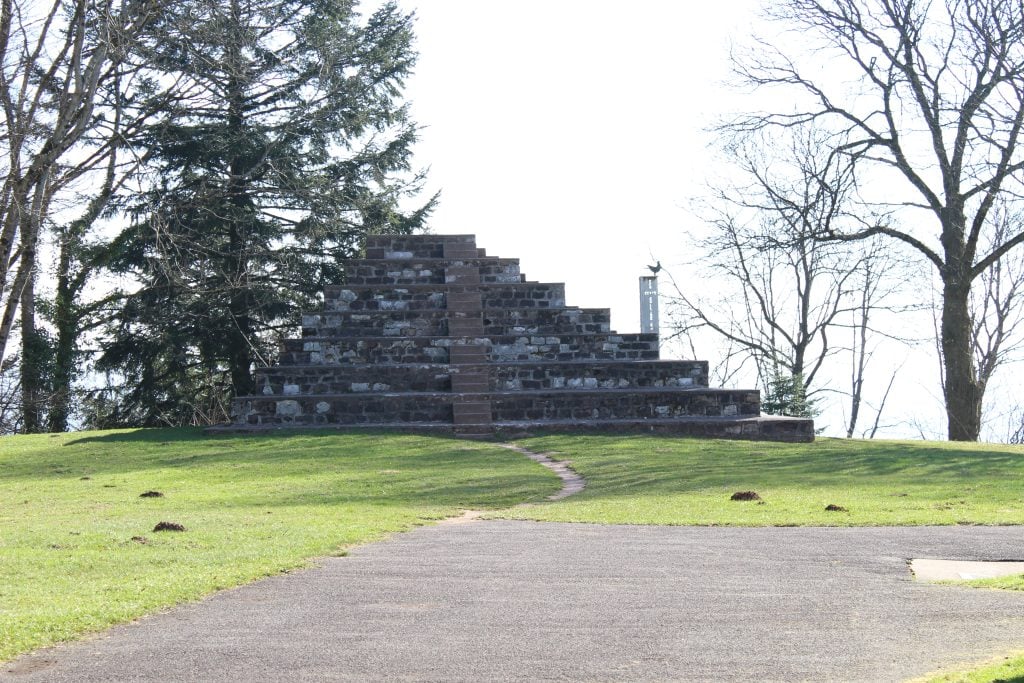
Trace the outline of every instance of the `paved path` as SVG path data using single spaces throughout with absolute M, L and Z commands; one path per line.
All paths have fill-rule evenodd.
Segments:
M 942 666 L 1024 648 L 1024 594 L 928 585 L 911 580 L 906 558 L 1008 559 L 1024 557 L 1024 534 L 1019 527 L 870 528 L 866 529 L 771 528 L 761 529 L 578 525 L 511 521 L 475 521 L 420 529 L 353 551 L 350 557 L 323 559 L 321 567 L 221 593 L 204 601 L 113 629 L 99 638 L 27 656 L 0 669 L 3 681 L 226 681 L 415 680 L 438 681 L 543 680 L 898 680 Z

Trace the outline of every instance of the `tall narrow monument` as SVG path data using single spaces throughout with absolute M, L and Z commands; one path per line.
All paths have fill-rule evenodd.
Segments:
M 378 427 L 440 431 L 475 436 L 527 429 L 639 431 L 733 438 L 809 441 L 813 439 L 812 420 L 760 415 L 759 391 L 709 388 L 706 361 L 659 361 L 657 333 L 621 334 L 611 331 L 609 309 L 583 309 L 565 305 L 563 284 L 528 282 L 520 273 L 518 260 L 487 256 L 470 235 L 369 236 L 364 259 L 351 262 L 345 284 L 326 288 L 323 311 L 303 315 L 302 339 L 285 340 L 278 365 L 258 372 L 259 394 L 235 399 L 233 429 L 320 426 L 338 428 Z

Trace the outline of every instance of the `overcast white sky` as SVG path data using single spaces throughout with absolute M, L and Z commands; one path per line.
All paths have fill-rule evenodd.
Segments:
M 419 64 L 407 90 L 415 118 L 424 128 L 416 156 L 431 167 L 431 185 L 442 190 L 442 203 L 431 224 L 437 233 L 474 233 L 490 254 L 520 258 L 529 279 L 566 282 L 569 304 L 612 308 L 613 325 L 622 332 L 639 330 L 637 279 L 656 258 L 667 266 L 681 260 L 681 238 L 693 221 L 683 208 L 704 179 L 711 136 L 703 130 L 730 105 L 719 84 L 727 74 L 730 39 L 749 34 L 755 3 L 747 0 L 701 3 L 642 0 L 627 3 L 575 0 L 526 0 L 509 4 L 474 0 L 403 0 L 403 8 L 416 11 Z
M 724 115 L 752 108 L 750 95 L 725 89 L 731 46 L 747 43 L 755 29 L 763 31 L 758 0 L 721 0 L 713 4 L 666 0 L 636 0 L 626 3 L 597 0 L 521 0 L 515 3 L 474 0 L 399 0 L 404 10 L 416 12 L 419 63 L 406 91 L 415 119 L 424 127 L 416 151 L 420 164 L 431 166 L 430 188 L 442 190 L 442 202 L 431 223 L 436 233 L 474 233 L 491 255 L 520 258 L 524 272 L 531 280 L 565 282 L 569 305 L 612 308 L 612 326 L 622 332 L 639 331 L 638 276 L 647 274 L 646 265 L 658 259 L 685 286 L 713 293 L 716 282 L 686 278 L 686 234 L 701 228 L 688 208 L 708 179 L 723 172 L 715 162 L 714 135 L 706 130 Z M 895 390 L 904 422 L 887 436 L 918 436 L 914 418 L 936 438 L 945 433 L 936 362 L 930 348 L 892 349 L 878 363 L 878 392 L 884 391 L 885 370 L 912 358 Z M 833 425 L 829 433 L 837 434 L 843 419 L 834 406 L 819 422 Z

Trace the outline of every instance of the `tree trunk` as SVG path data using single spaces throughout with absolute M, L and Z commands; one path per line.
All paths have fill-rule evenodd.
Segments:
M 251 347 L 254 337 L 248 276 L 249 265 L 247 255 L 249 245 L 252 216 L 246 179 L 250 170 L 249 163 L 240 154 L 245 145 L 245 84 L 242 79 L 247 67 L 240 46 L 231 42 L 226 51 L 226 63 L 232 67 L 232 75 L 227 82 L 227 137 L 237 153 L 229 161 L 230 177 L 226 186 L 231 210 L 228 216 L 229 242 L 225 268 L 225 275 L 230 293 L 229 309 L 232 325 L 229 331 L 229 355 L 228 362 L 234 396 L 252 394 L 254 385 L 251 369 L 253 358 Z M 242 26 L 239 3 L 232 0 L 231 10 L 235 25 Z
M 972 336 L 971 318 L 968 306 L 970 283 L 949 275 L 944 281 L 941 329 L 941 343 L 945 376 L 944 393 L 948 423 L 948 438 L 952 441 L 977 441 L 980 434 L 983 390 L 977 380 L 971 344 Z
M 70 408 L 71 385 L 74 378 L 76 345 L 79 332 L 77 317 L 74 310 L 74 300 L 75 296 L 71 282 L 71 263 L 72 237 L 66 233 L 61 240 L 58 268 L 58 278 L 54 306 L 54 323 L 56 330 L 56 336 L 53 363 L 53 393 L 47 418 L 49 432 L 62 432 L 67 431 Z
M 21 319 L 20 331 L 22 348 L 20 372 L 22 411 L 22 428 L 24 433 L 29 434 L 39 433 L 42 429 L 43 366 L 45 362 L 45 346 L 35 326 L 34 274 L 30 274 L 22 292 L 20 305 Z

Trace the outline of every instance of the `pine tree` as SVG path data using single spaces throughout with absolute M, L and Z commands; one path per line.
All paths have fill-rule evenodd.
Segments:
M 295 324 L 298 310 L 312 303 L 325 284 L 342 281 L 345 260 L 354 256 L 365 233 L 411 232 L 422 226 L 437 197 L 409 212 L 402 203 L 421 189 L 424 175 L 411 169 L 411 149 L 417 134 L 401 96 L 403 82 L 414 64 L 412 15 L 400 13 L 394 3 L 386 4 L 363 21 L 353 0 L 185 0 L 172 6 L 157 26 L 145 56 L 154 71 L 147 82 L 172 85 L 186 97 L 160 121 L 147 127 L 134 142 L 150 156 L 146 191 L 125 206 L 133 220 L 110 249 L 113 270 L 140 279 L 141 287 L 127 299 L 99 366 L 126 378 L 123 406 L 92 423 L 200 422 L 221 419 L 226 393 L 251 393 L 253 364 L 270 360 L 276 331 Z
M 816 416 L 818 412 L 814 405 L 814 401 L 807 398 L 804 382 L 802 375 L 789 375 L 781 372 L 777 372 L 768 380 L 765 394 L 761 406 L 764 413 L 794 417 L 811 418 Z

